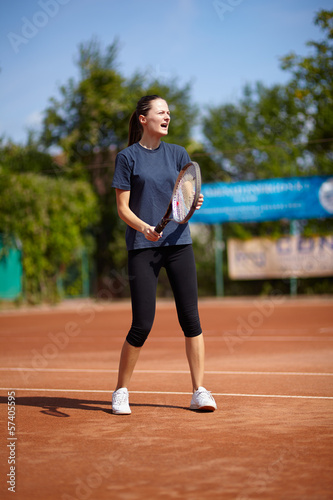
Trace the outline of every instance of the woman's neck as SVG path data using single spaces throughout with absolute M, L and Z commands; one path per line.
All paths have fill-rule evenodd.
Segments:
M 161 140 L 159 137 L 150 137 L 143 134 L 143 135 L 140 141 L 139 142 L 140 145 L 145 148 L 151 150 L 157 149 L 160 146 Z

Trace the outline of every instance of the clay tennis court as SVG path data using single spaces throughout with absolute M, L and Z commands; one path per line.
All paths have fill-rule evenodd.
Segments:
M 130 388 L 131 416 L 111 415 L 111 394 L 116 382 L 119 353 L 131 319 L 129 303 L 109 304 L 86 302 L 72 302 L 53 308 L 0 313 L 1 349 L 1 498 L 66 500 L 71 499 L 224 499 L 333 499 L 332 414 L 333 396 L 333 298 L 293 299 L 274 296 L 266 299 L 225 300 L 201 300 L 199 304 L 206 340 L 206 365 L 205 386 L 213 392 L 219 410 L 213 413 L 190 412 L 191 386 L 182 333 L 179 328 L 173 303 L 159 301 L 153 330 L 142 351 Z M 8 423 L 8 391 L 15 393 L 15 433 L 10 437 Z M 15 494 L 7 490 L 10 470 L 9 456 L 15 459 Z

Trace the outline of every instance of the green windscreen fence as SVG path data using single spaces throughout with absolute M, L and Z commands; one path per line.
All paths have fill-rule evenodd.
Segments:
M 22 295 L 22 278 L 23 274 L 22 265 L 22 253 L 20 248 L 18 242 L 11 238 L 5 240 L 3 236 L 0 233 L 0 300 L 14 300 Z

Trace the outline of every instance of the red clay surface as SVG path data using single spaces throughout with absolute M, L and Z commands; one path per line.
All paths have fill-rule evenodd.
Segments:
M 201 319 L 206 339 L 206 365 L 205 386 L 214 393 L 219 409 L 213 413 L 190 412 L 191 386 L 182 333 L 179 328 L 173 303 L 159 302 L 154 328 L 142 351 L 130 388 L 131 416 L 117 416 L 110 413 L 111 394 L 116 382 L 119 353 L 131 319 L 130 304 L 72 303 L 55 308 L 0 313 L 1 353 L 1 424 L 0 495 L 2 499 L 33 500 L 113 499 L 130 500 L 153 499 L 178 499 L 199 500 L 211 498 L 243 500 L 254 499 L 320 500 L 333 498 L 332 414 L 333 400 L 333 299 L 292 299 L 277 297 L 269 299 L 225 300 L 200 300 Z M 15 393 L 15 435 L 10 437 L 8 426 L 8 390 Z M 7 490 L 11 457 L 15 462 L 15 494 Z

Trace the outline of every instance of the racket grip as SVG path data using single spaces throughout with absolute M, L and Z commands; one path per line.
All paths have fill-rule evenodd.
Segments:
M 163 230 L 167 224 L 168 221 L 166 221 L 163 219 L 161 219 L 161 220 L 157 225 L 155 228 L 155 231 L 160 234 Z

